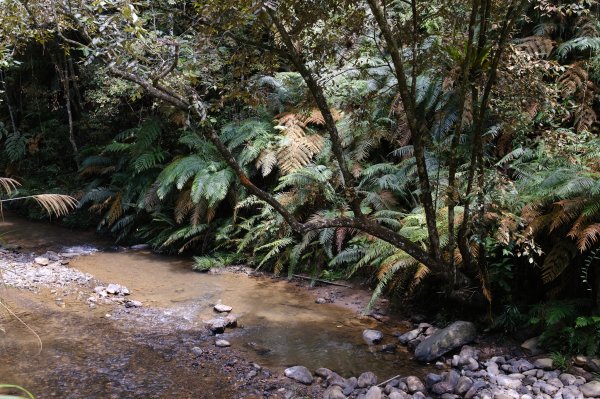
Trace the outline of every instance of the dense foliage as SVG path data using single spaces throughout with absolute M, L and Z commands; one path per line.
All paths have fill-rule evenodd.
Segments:
M 517 308 L 542 300 L 584 298 L 587 308 L 600 303 L 600 139 L 598 135 L 598 85 L 600 81 L 600 20 L 596 1 L 511 0 L 433 1 L 247 1 L 5 0 L 0 8 L 0 77 L 3 98 L 0 113 L 1 175 L 22 178 L 28 183 L 21 191 L 67 189 L 79 197 L 82 210 L 64 221 L 76 225 L 95 224 L 122 242 L 149 242 L 156 250 L 196 254 L 198 269 L 242 261 L 280 273 L 301 270 L 321 278 L 347 277 L 357 273 L 372 279 L 376 297 L 386 292 L 402 297 L 445 295 L 448 304 L 493 305 L 504 328 L 523 318 Z M 572 334 L 598 327 L 598 321 L 583 313 L 564 324 Z M 553 325 L 551 318 L 530 316 L 536 325 Z

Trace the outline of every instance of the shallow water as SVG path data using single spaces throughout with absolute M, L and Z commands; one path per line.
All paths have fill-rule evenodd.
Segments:
M 116 308 L 109 319 L 105 318 L 106 308 L 91 310 L 81 301 L 67 302 L 64 310 L 39 305 L 38 296 L 31 294 L 24 296 L 10 289 L 1 294 L 10 300 L 23 318 L 38 332 L 43 342 L 42 352 L 37 356 L 37 342 L 14 320 L 3 323 L 7 332 L 2 340 L 0 358 L 8 357 L 10 361 L 0 363 L 0 378 L 47 389 L 54 384 L 67 384 L 62 392 L 75 392 L 75 397 L 91 397 L 68 378 L 62 383 L 55 378 L 65 367 L 89 388 L 95 387 L 101 396 L 120 387 L 122 392 L 136 392 L 135 397 L 164 397 L 165 393 L 186 396 L 185 390 L 194 388 L 199 382 L 188 384 L 186 379 L 196 374 L 187 364 L 172 360 L 182 356 L 178 353 L 182 347 L 193 345 L 204 329 L 204 321 L 214 317 L 213 305 L 220 302 L 231 306 L 242 327 L 228 330 L 224 336 L 243 357 L 277 371 L 287 366 L 301 364 L 313 370 L 320 367 L 330 368 L 347 377 L 373 370 L 381 380 L 397 375 L 421 374 L 422 369 L 400 346 L 398 354 L 384 354 L 362 343 L 362 329 L 376 327 L 386 332 L 387 342 L 396 342 L 389 329 L 381 326 L 372 319 L 358 317 L 353 310 L 333 304 L 316 304 L 310 293 L 286 281 L 249 277 L 243 273 L 202 274 L 191 271 L 191 260 L 161 256 L 145 251 L 99 252 L 72 260 L 70 266 L 94 275 L 100 282 L 126 285 L 132 293 L 131 297 L 144 303 L 141 309 Z M 24 251 L 67 250 L 65 246 L 108 246 L 89 233 L 74 232 L 57 227 L 11 218 L 0 224 L 0 231 L 6 231 L 4 238 L 21 245 Z M 213 390 L 220 370 L 205 370 L 206 380 L 201 385 Z M 152 363 L 162 370 L 153 372 Z M 165 357 L 163 350 L 171 354 Z

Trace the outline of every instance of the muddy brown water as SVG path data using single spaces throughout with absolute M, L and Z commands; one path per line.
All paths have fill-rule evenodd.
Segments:
M 382 326 L 372 319 L 361 317 L 348 308 L 334 304 L 316 304 L 313 294 L 287 281 L 250 277 L 243 273 L 201 274 L 191 271 L 191 260 L 157 255 L 147 251 L 112 252 L 107 244 L 93 235 L 11 217 L 0 224 L 4 239 L 20 245 L 23 252 L 42 253 L 47 250 L 62 250 L 74 246 L 96 246 L 102 251 L 72 260 L 70 266 L 93 275 L 99 282 L 124 284 L 132 293 L 131 297 L 144 303 L 140 309 L 100 306 L 91 310 L 81 298 L 64 297 L 65 308 L 57 307 L 49 290 L 32 293 L 5 287 L 0 294 L 20 318 L 36 331 L 44 345 L 38 354 L 39 343 L 33 334 L 16 319 L 3 312 L 0 336 L 0 381 L 21 384 L 30 388 L 40 397 L 90 398 L 123 397 L 231 397 L 235 383 L 222 383 L 232 378 L 227 363 L 220 367 L 219 359 L 228 351 L 233 351 L 245 361 L 255 362 L 278 373 L 288 366 L 301 364 L 312 370 L 325 366 L 347 377 L 367 371 L 374 371 L 381 381 L 396 375 L 422 374 L 423 370 L 401 346 L 397 354 L 384 354 L 362 343 L 362 331 L 366 328 L 378 328 L 386 333 L 387 342 L 394 343 L 393 327 Z M 240 328 L 229 330 L 222 336 L 233 344 L 228 350 L 211 347 L 215 337 L 206 336 L 204 322 L 215 316 L 212 306 L 219 302 L 232 306 L 241 324 Z M 199 361 L 190 355 L 191 346 L 202 346 L 212 362 Z M 85 298 L 94 290 L 88 287 Z

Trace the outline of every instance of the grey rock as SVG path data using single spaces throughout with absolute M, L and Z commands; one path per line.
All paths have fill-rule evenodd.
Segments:
M 206 324 L 210 331 L 214 334 L 219 334 L 224 332 L 225 328 L 227 325 L 227 321 L 223 318 L 216 318 L 218 319 L 213 319 L 206 322 Z
M 424 332 L 422 333 L 426 336 L 429 336 L 435 334 L 435 333 L 440 330 L 436 327 L 431 326 L 431 327 L 426 328 Z
M 558 378 L 559 378 L 561 382 L 565 385 L 573 385 L 576 381 L 577 379 L 578 378 L 573 375 L 568 373 L 564 373 L 560 374 Z
M 551 378 L 547 380 L 547 383 L 554 386 L 558 388 L 563 388 L 564 386 L 563 382 L 558 378 Z
M 365 372 L 360 375 L 358 379 L 358 387 L 361 388 L 369 387 L 377 384 L 377 377 L 374 373 L 370 372 Z
M 571 366 L 568 370 L 569 373 L 574 375 L 578 377 L 581 377 L 587 381 L 592 381 L 593 379 L 593 375 L 589 372 L 582 368 L 574 366 Z
M 222 339 L 220 339 L 216 341 L 215 344 L 217 347 L 227 347 L 231 346 L 230 342 L 226 340 Z
M 544 393 L 552 396 L 553 395 L 557 393 L 559 389 L 557 387 L 544 382 L 540 384 L 540 390 Z
M 130 246 L 131 251 L 132 250 L 145 250 L 150 248 L 151 247 L 147 244 L 137 244 Z
M 408 391 L 408 392 L 412 393 L 425 391 L 425 387 L 421 380 L 418 377 L 414 376 L 410 376 L 406 378 L 406 383 Z
M 595 381 L 595 380 L 580 386 L 579 389 L 584 396 L 588 398 L 599 398 L 600 396 L 600 381 Z
M 493 362 L 489 362 L 486 371 L 491 375 L 498 375 L 500 372 L 499 368 L 497 363 Z
M 389 399 L 406 399 L 410 398 L 410 395 L 409 395 L 404 392 L 398 391 L 394 391 L 396 392 L 391 392 L 388 396 Z
M 480 399 L 493 399 L 493 393 L 488 389 L 482 389 L 479 393 L 479 395 Z
M 468 369 L 472 371 L 475 371 L 479 369 L 479 365 L 478 361 L 473 358 L 469 358 L 467 366 Z
M 522 386 L 522 380 L 516 378 L 512 378 L 508 376 L 503 375 L 500 375 L 496 376 L 496 383 L 501 386 L 507 388 L 512 389 L 516 389 Z
M 486 387 L 487 387 L 487 383 L 483 381 L 479 380 L 480 381 L 475 381 L 469 390 L 464 394 L 464 398 L 466 399 L 470 399 L 474 397 L 478 392 Z
M 303 384 L 310 385 L 313 381 L 313 377 L 310 371 L 306 367 L 302 366 L 295 366 L 285 369 L 284 373 L 286 377 L 287 377 Z
M 141 301 L 133 300 L 128 300 L 126 301 L 125 302 L 125 307 L 128 308 L 138 308 L 143 306 L 143 304 Z
M 461 349 L 459 356 L 465 358 L 471 358 L 478 359 L 479 357 L 479 350 L 473 347 L 468 345 L 464 345 Z
M 380 343 L 383 338 L 383 334 L 382 332 L 377 330 L 368 329 L 363 331 L 363 339 L 367 344 L 371 345 Z
M 367 392 L 365 398 L 366 399 L 381 399 L 382 397 L 382 392 L 380 388 L 376 386 L 372 386 Z
M 315 300 L 315 303 L 319 304 L 323 304 L 327 303 L 327 300 L 324 298 L 322 297 L 320 297 Z
M 507 393 L 498 391 L 493 393 L 493 399 L 515 399 L 515 397 Z M 517 396 L 516 396 L 517 399 L 519 397 Z
M 347 384 L 347 383 L 346 379 L 342 377 L 338 374 L 335 372 L 331 372 L 329 376 L 327 378 L 327 385 L 331 386 L 334 385 L 344 388 Z
M 231 311 L 232 309 L 232 307 L 227 305 L 221 304 L 217 304 L 214 306 L 214 310 L 217 312 L 222 313 L 226 313 Z
M 463 321 L 458 321 L 441 330 L 422 341 L 417 347 L 415 351 L 415 358 L 420 361 L 425 362 L 429 362 L 456 348 L 473 341 L 476 336 L 476 329 L 474 323 Z
M 356 377 L 352 377 L 345 380 L 346 384 L 343 388 L 343 392 L 345 395 L 349 395 L 356 389 L 358 385 L 358 381 Z
M 421 333 L 421 329 L 417 328 L 417 329 L 412 330 L 405 333 L 401 335 L 398 339 L 401 344 L 406 344 L 411 341 L 417 338 Z
M 443 380 L 443 376 L 433 373 L 428 373 L 425 379 L 425 384 L 427 388 L 431 389 L 431 387 L 440 382 Z
M 524 359 L 518 359 L 520 360 L 513 361 L 511 364 L 513 367 L 514 372 L 523 372 L 531 370 L 532 370 L 535 366 L 528 361 Z
M 455 388 L 455 384 L 453 384 L 449 381 L 441 381 L 441 382 L 434 384 L 431 390 L 431 391 L 437 395 L 441 395 L 447 393 L 453 392 Z
M 195 346 L 191 348 L 191 352 L 197 356 L 203 355 L 201 354 L 203 353 L 202 349 L 196 346 Z
M 419 391 L 419 392 L 414 393 L 412 396 L 413 399 L 426 399 L 426 398 L 425 394 Z
M 545 370 L 550 370 L 554 369 L 553 359 L 549 358 L 541 358 L 534 361 L 534 367 Z
M 323 396 L 324 399 L 346 399 L 346 395 L 343 394 L 342 390 L 339 386 L 335 385 L 327 388 L 324 393 Z
M 315 375 L 316 375 L 325 379 L 327 379 L 333 372 L 333 371 L 327 368 L 317 368 L 319 369 L 315 370 Z
M 226 327 L 230 328 L 234 328 L 238 326 L 238 321 L 236 316 L 231 314 L 229 314 L 224 318 L 225 324 L 226 322 Z
M 42 266 L 47 266 L 49 263 L 49 259 L 45 257 L 36 257 L 34 260 L 35 263 Z
M 460 395 L 464 395 L 473 385 L 473 380 L 470 378 L 465 376 L 461 376 L 458 381 L 455 390 L 456 393 Z

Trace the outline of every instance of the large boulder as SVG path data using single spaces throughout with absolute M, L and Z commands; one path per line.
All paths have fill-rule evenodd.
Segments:
M 596 398 L 600 397 L 600 381 L 592 381 L 580 386 L 580 389 L 584 396 L 588 398 Z
M 463 321 L 458 321 L 439 331 L 422 341 L 415 349 L 415 358 L 420 361 L 425 362 L 429 362 L 434 360 L 448 352 L 454 349 L 471 342 L 476 338 L 476 329 L 474 323 Z

